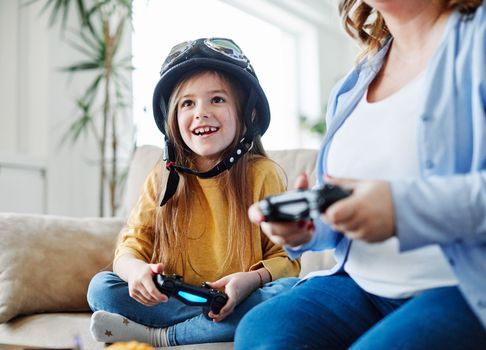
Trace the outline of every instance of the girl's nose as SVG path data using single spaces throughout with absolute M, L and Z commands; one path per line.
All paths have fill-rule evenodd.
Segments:
M 200 106 L 196 109 L 195 114 L 195 119 L 200 119 L 209 118 L 209 113 L 207 109 L 203 106 Z

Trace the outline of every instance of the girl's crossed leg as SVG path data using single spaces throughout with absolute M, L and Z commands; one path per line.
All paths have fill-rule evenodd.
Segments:
M 139 303 L 129 296 L 127 283 L 111 272 L 103 272 L 96 275 L 91 282 L 88 292 L 88 302 L 93 311 L 103 310 L 116 315 L 99 320 L 93 331 L 99 334 L 99 339 L 107 342 L 122 341 L 131 336 L 130 340 L 150 342 L 156 345 L 176 345 L 200 343 L 232 341 L 236 327 L 243 315 L 256 305 L 291 288 L 299 280 L 295 278 L 284 278 L 267 284 L 262 288 L 256 290 L 235 309 L 224 321 L 217 323 L 207 319 L 201 312 L 201 308 L 188 306 L 174 298 L 169 298 L 168 302 L 149 307 Z M 112 330 L 108 330 L 109 336 L 104 336 L 106 330 L 102 327 L 105 323 L 110 323 L 119 332 L 115 337 Z M 165 336 L 167 339 L 158 339 Z

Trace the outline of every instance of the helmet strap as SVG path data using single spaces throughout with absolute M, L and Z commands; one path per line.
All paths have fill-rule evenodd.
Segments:
M 166 167 L 169 171 L 169 174 L 164 195 L 160 205 L 161 207 L 165 205 L 170 198 L 174 195 L 178 185 L 179 181 L 179 175 L 171 165 L 175 163 L 171 160 L 175 158 L 174 151 L 172 146 L 166 136 L 163 158 L 166 163 Z

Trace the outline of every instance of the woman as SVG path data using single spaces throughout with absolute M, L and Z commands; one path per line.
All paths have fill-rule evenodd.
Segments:
M 316 272 L 289 291 L 257 307 L 244 317 L 236 332 L 236 349 L 297 349 L 301 348 L 338 349 L 455 349 L 486 349 L 486 343 L 486 49 L 486 10 L 481 1 L 367 0 L 345 0 L 340 2 L 340 11 L 348 33 L 366 46 L 361 61 L 337 86 L 331 95 L 327 117 L 328 129 L 318 163 L 318 179 L 353 190 L 352 195 L 332 205 L 315 225 L 272 223 L 265 223 L 257 206 L 251 206 L 250 216 L 272 240 L 285 246 L 294 258 L 307 250 L 336 249 L 337 264 L 332 271 Z M 305 187 L 307 181 L 303 177 L 297 187 Z

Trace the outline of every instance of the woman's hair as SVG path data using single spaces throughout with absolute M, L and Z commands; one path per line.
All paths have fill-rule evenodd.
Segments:
M 354 39 L 364 46 L 364 51 L 359 57 L 364 57 L 378 51 L 390 34 L 385 22 L 381 14 L 365 3 L 361 0 L 341 0 L 339 4 L 339 11 L 343 25 L 347 33 Z M 456 8 L 459 12 L 467 14 L 475 11 L 481 4 L 483 0 L 435 0 L 442 3 L 445 9 L 449 9 Z
M 247 216 L 247 209 L 252 203 L 252 186 L 248 173 L 249 164 L 260 158 L 267 157 L 259 136 L 255 136 L 251 150 L 239 159 L 230 170 L 222 173 L 215 178 L 218 182 L 219 187 L 227 201 L 228 213 L 228 239 L 227 254 L 221 268 L 236 257 L 240 264 L 241 270 L 248 269 L 254 259 L 251 247 L 253 234 L 248 234 L 254 230 L 259 230 L 258 226 L 252 225 Z M 191 264 L 186 249 L 185 243 L 191 231 L 194 237 L 194 229 L 191 230 L 191 215 L 187 215 L 193 206 L 198 204 L 194 203 L 197 184 L 196 176 L 179 172 L 180 182 L 175 194 L 164 206 L 158 208 L 156 216 L 156 230 L 154 238 L 154 251 L 151 262 L 163 262 L 166 273 L 174 273 L 178 260 L 182 261 L 183 269 L 187 263 Z M 177 120 L 177 106 L 182 88 L 187 80 L 209 73 L 213 74 L 228 84 L 234 97 L 237 115 L 236 135 L 233 141 L 221 154 L 220 160 L 226 157 L 236 146 L 243 137 L 245 130 L 243 112 L 247 99 L 247 94 L 242 84 L 235 78 L 226 73 L 215 70 L 201 69 L 184 75 L 174 89 L 170 98 L 166 129 L 173 145 L 177 164 L 190 168 L 195 169 L 195 154 L 184 142 L 180 133 Z M 199 274 L 196 266 L 191 266 L 195 273 Z M 159 193 L 163 193 L 162 188 Z

